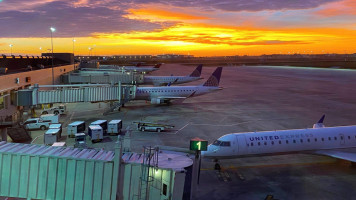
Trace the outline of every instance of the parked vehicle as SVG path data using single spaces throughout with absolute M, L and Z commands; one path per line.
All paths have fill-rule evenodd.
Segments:
M 51 122 L 52 121 L 46 120 L 42 120 L 39 118 L 32 118 L 27 120 L 22 124 L 25 129 L 28 130 L 34 130 L 39 129 L 44 130 L 48 129 Z
M 95 142 L 99 142 L 102 141 L 103 137 L 103 128 L 101 126 L 97 125 L 90 125 L 88 128 L 88 135 L 90 136 L 93 143 Z
M 66 114 L 66 105 L 62 104 L 57 107 L 54 107 L 45 109 L 42 111 L 42 115 L 45 114 L 56 114 L 54 115 L 62 114 Z
M 56 124 L 50 124 L 49 129 L 60 129 L 60 131 L 58 137 L 58 142 L 60 140 L 62 131 L 62 124 L 58 123 Z
M 44 121 L 48 121 L 47 120 L 51 121 L 51 123 L 59 123 L 59 117 L 60 119 L 59 115 L 51 114 L 44 114 L 46 115 L 41 115 L 40 118 L 41 119 Z
M 59 135 L 61 130 L 59 129 L 48 129 L 45 134 L 44 137 L 44 144 L 47 145 L 53 145 L 54 143 L 59 141 L 58 138 Z
M 122 120 L 112 120 L 108 123 L 108 127 L 107 131 L 109 135 L 119 135 L 117 134 L 121 133 L 122 125 Z
M 101 126 L 103 130 L 103 134 L 105 135 L 107 134 L 107 130 L 108 126 L 107 120 L 98 120 L 93 122 L 89 125 L 97 125 Z
M 32 66 L 30 65 L 29 64 L 26 68 L 27 71 L 32 71 Z
M 88 147 L 86 145 L 86 134 L 84 133 L 79 133 L 75 134 L 75 143 L 74 147 L 77 148 L 84 148 Z
M 76 133 L 80 133 L 85 132 L 86 126 L 84 121 L 76 121 L 72 123 L 67 126 L 67 133 L 68 137 L 70 137 L 74 138 Z
M 164 130 L 173 128 L 175 126 L 170 125 L 162 124 L 147 122 L 134 122 L 132 123 L 137 123 L 137 129 L 141 131 L 154 131 L 159 132 L 164 131 Z
M 0 74 L 6 74 L 8 69 L 9 68 L 0 68 Z

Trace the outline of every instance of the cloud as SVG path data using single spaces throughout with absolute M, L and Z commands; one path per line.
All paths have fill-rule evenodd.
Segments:
M 316 12 L 317 15 L 329 17 L 336 16 L 355 15 L 356 15 L 356 1 L 354 0 L 343 0 L 343 1 L 335 3 L 336 2 L 327 4 L 321 8 L 321 9 Z
M 192 7 L 210 9 L 217 9 L 227 11 L 251 11 L 274 10 L 293 10 L 314 8 L 329 2 L 337 2 L 341 0 L 218 0 L 220 1 L 212 0 L 202 0 L 198 1 L 194 0 L 169 0 L 171 1 L 163 0 L 153 0 L 149 1 L 145 0 L 135 0 L 135 2 L 140 4 L 151 3 L 156 3 L 176 6 L 183 7 Z
M 130 19 L 139 19 L 148 20 L 152 22 L 161 21 L 173 21 L 190 20 L 194 20 L 209 19 L 209 17 L 197 15 L 189 14 L 187 13 L 174 11 L 161 8 L 162 9 L 152 8 L 144 8 L 146 9 L 140 8 L 142 9 L 128 9 L 129 14 L 124 17 L 126 17 Z
M 89 36 L 93 33 L 98 31 L 107 32 L 117 32 L 117 33 L 130 31 L 155 30 L 163 27 L 164 23 L 155 23 L 139 20 L 125 18 L 122 16 L 127 14 L 126 10 L 127 6 L 123 6 L 119 9 L 98 5 L 94 7 L 88 6 L 73 7 L 72 5 L 64 1 L 47 1 L 47 4 L 38 4 L 28 7 L 36 10 L 29 12 L 29 8 L 25 11 L 21 10 L 12 10 L 0 12 L 0 19 L 6 19 L 4 20 L 0 20 L 0 26 L 5 28 L 0 28 L 0 37 L 49 37 L 49 27 L 53 26 L 56 27 L 55 37 L 70 37 Z M 89 2 L 80 2 L 84 4 Z

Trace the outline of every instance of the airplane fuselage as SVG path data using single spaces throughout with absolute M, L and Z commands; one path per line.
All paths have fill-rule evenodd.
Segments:
M 166 86 L 164 87 L 137 87 L 135 100 L 152 100 L 153 98 L 170 97 L 180 97 L 185 98 L 191 96 L 193 93 L 193 96 L 197 96 L 201 95 L 221 89 L 219 87 L 215 87 L 195 86 Z
M 337 127 L 330 127 L 306 129 L 284 130 L 274 131 L 239 133 L 228 134 L 221 137 L 213 143 L 208 146 L 208 151 L 202 153 L 204 157 L 217 159 L 232 158 L 236 158 L 246 156 L 251 156 L 271 154 L 286 153 L 332 149 L 339 149 L 356 147 L 356 126 L 341 126 Z
M 173 84 L 178 84 L 190 82 L 201 79 L 200 77 L 181 76 L 180 76 L 145 76 L 144 78 L 144 82 L 145 84 L 160 85 L 166 85 L 170 83 Z
M 132 67 L 129 66 L 125 67 L 119 68 L 125 71 L 134 72 L 150 72 L 158 70 L 160 68 L 148 67 Z

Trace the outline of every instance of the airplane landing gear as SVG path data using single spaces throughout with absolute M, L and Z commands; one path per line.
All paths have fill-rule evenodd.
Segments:
M 217 159 L 214 160 L 215 164 L 214 169 L 217 170 L 219 170 L 220 172 L 221 168 L 220 164 L 219 164 Z

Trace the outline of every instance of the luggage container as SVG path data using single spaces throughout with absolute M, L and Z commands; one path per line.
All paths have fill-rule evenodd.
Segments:
M 88 135 L 90 136 L 93 143 L 102 141 L 103 139 L 103 128 L 101 126 L 97 125 L 90 125 L 88 128 Z
M 59 123 L 59 117 L 60 119 L 59 115 L 51 114 L 43 114 L 45 115 L 41 115 L 40 118 L 41 119 L 44 121 L 51 121 L 51 123 Z
M 107 131 L 109 135 L 119 135 L 117 134 L 121 133 L 122 125 L 122 120 L 111 120 L 108 124 L 108 129 Z
M 50 124 L 49 129 L 60 129 L 59 135 L 58 136 L 58 140 L 60 140 L 62 131 L 62 124 L 58 123 L 59 124 Z
M 86 126 L 85 127 L 85 122 L 83 121 L 76 121 L 72 123 L 67 126 L 67 131 L 68 137 L 70 137 L 74 138 L 76 133 L 80 133 L 85 132 Z
M 89 125 L 97 125 L 101 126 L 103 130 L 103 134 L 106 135 L 107 133 L 107 129 L 108 125 L 107 120 L 98 120 L 93 122 Z
M 58 137 L 60 130 L 61 129 L 48 129 L 45 134 L 44 139 L 44 144 L 47 145 L 52 145 L 56 142 L 58 142 Z
M 75 143 L 74 147 L 77 148 L 84 148 L 88 147 L 86 145 L 86 134 L 84 133 L 79 133 L 75 134 Z

